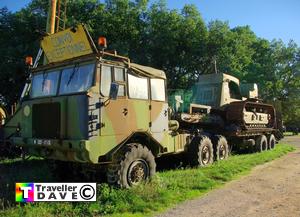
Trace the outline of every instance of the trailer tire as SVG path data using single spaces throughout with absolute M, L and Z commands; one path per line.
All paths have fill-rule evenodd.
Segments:
M 267 138 L 265 135 L 261 135 L 257 137 L 255 141 L 255 148 L 256 152 L 260 152 L 265 151 L 268 149 L 268 145 Z
M 274 135 L 272 134 L 271 134 L 268 141 L 268 149 L 272 150 L 273 149 L 275 148 L 276 143 L 276 139 Z
M 225 137 L 219 135 L 215 137 L 214 141 L 215 159 L 218 161 L 227 159 L 229 154 L 229 148 L 228 143 Z
M 191 143 L 188 151 L 188 155 L 191 166 L 198 166 L 202 167 L 207 166 L 213 163 L 214 157 L 213 145 L 210 139 L 206 136 L 199 136 L 201 137 L 196 137 L 192 143 Z
M 154 157 L 151 151 L 147 147 L 137 143 L 132 143 L 126 145 L 117 153 L 113 163 L 108 166 L 107 175 L 107 180 L 109 184 L 116 187 L 125 188 L 129 188 L 136 185 L 140 184 L 141 182 L 149 180 L 155 174 L 156 170 L 156 165 Z

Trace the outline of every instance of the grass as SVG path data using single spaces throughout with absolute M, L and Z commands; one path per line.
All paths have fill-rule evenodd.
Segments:
M 47 172 L 47 163 L 39 159 L 34 159 L 24 163 L 19 160 L 8 160 L 0 163 L 0 211 L 2 200 L 2 205 L 7 207 L 0 212 L 0 216 L 30 216 L 28 217 L 43 216 L 47 217 L 56 216 L 101 216 L 105 215 L 110 216 L 133 216 L 137 217 L 144 216 L 151 216 L 157 213 L 165 210 L 183 201 L 197 197 L 202 195 L 213 189 L 220 187 L 225 183 L 248 173 L 252 168 L 256 166 L 280 157 L 295 149 L 287 145 L 277 145 L 274 150 L 261 153 L 240 155 L 231 156 L 228 160 L 215 163 L 211 166 L 197 169 L 181 169 L 159 172 L 157 174 L 151 182 L 136 187 L 131 189 L 114 189 L 105 184 L 98 185 L 98 195 L 97 202 L 81 203 L 42 203 L 20 204 L 14 204 L 14 186 L 15 182 L 27 182 L 31 181 L 40 182 L 46 182 L 53 181 L 51 176 Z
M 288 132 L 284 132 L 283 135 L 286 136 L 295 136 L 295 133 L 287 131 Z M 297 133 L 297 135 L 298 135 L 298 134 Z

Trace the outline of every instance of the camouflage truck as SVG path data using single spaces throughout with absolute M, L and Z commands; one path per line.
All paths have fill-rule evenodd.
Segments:
M 184 153 L 188 162 L 192 165 L 207 166 L 216 159 L 221 160 L 228 157 L 229 147 L 226 138 L 240 138 L 264 145 L 273 148 L 275 144 L 274 133 L 278 131 L 276 125 L 267 123 L 272 118 L 272 124 L 275 119 L 274 113 L 270 114 L 272 106 L 265 106 L 255 102 L 250 102 L 240 99 L 240 103 L 247 104 L 243 118 L 248 120 L 245 113 L 250 115 L 250 123 L 246 122 L 247 126 L 255 123 L 252 118 L 251 113 L 259 117 L 260 128 L 252 130 L 242 128 L 241 124 L 242 120 L 234 121 L 232 117 L 235 108 L 225 106 L 234 104 L 232 95 L 227 96 L 231 87 L 225 84 L 227 79 L 237 82 L 234 78 L 223 74 L 211 75 L 210 79 L 204 77 L 199 80 L 198 88 L 194 90 L 193 101 L 190 105 L 190 111 L 181 111 L 176 106 L 171 109 L 168 103 L 168 97 L 166 93 L 166 76 L 164 71 L 130 62 L 128 58 L 104 50 L 106 42 L 105 38 L 100 38 L 98 48 L 93 42 L 84 26 L 80 25 L 52 35 L 44 37 L 41 44 L 46 60 L 46 64 L 32 68 L 30 76 L 25 86 L 21 99 L 13 116 L 6 118 L 5 123 L 2 127 L 2 140 L 8 142 L 14 146 L 21 147 L 26 154 L 33 155 L 55 160 L 59 162 L 71 162 L 79 164 L 83 168 L 93 168 L 93 172 L 105 171 L 108 183 L 122 187 L 130 187 L 150 178 L 156 172 L 156 159 L 165 155 Z M 260 113 L 256 112 L 250 108 L 254 104 L 259 104 L 259 109 L 265 109 Z M 213 102 L 221 104 L 210 104 L 211 93 L 213 93 Z M 177 95 L 176 105 L 181 103 Z M 210 80 L 217 80 L 212 84 Z

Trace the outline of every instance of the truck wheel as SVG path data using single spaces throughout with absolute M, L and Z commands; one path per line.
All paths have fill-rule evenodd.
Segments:
M 268 144 L 267 139 L 265 135 L 260 135 L 262 136 L 258 136 L 256 139 L 255 144 L 256 151 L 259 152 L 266 151 L 268 147 Z
M 214 148 L 215 146 L 215 156 L 217 161 L 223 160 L 228 158 L 229 152 L 229 148 L 226 138 L 222 136 L 216 136 L 216 139 L 214 143 L 215 144 Z
M 147 180 L 155 174 L 156 169 L 156 165 L 154 157 L 151 151 L 146 147 L 136 143 L 132 143 L 127 145 L 118 153 L 114 163 L 108 166 L 107 177 L 108 183 L 117 187 L 128 188 L 137 185 L 146 180 Z
M 275 148 L 276 142 L 276 141 L 275 137 L 272 133 L 269 138 L 268 147 L 270 150 Z
M 195 139 L 190 146 L 189 151 L 189 155 L 191 166 L 199 166 L 201 167 L 209 165 L 213 163 L 214 154 L 213 150 L 213 146 L 211 141 L 208 137 L 204 136 L 202 136 L 200 137 Z

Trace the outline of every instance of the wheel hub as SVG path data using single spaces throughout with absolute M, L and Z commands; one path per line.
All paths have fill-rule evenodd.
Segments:
M 204 146 L 202 150 L 202 162 L 204 165 L 208 164 L 210 158 L 210 154 L 209 149 L 207 146 Z
M 224 159 L 226 154 L 225 147 L 224 145 L 220 145 L 219 152 L 219 159 L 223 160 Z
M 128 184 L 131 185 L 136 185 L 140 183 L 142 181 L 147 179 L 149 175 L 149 168 L 147 163 L 142 159 L 138 159 L 131 163 L 131 164 L 129 167 L 127 175 Z

